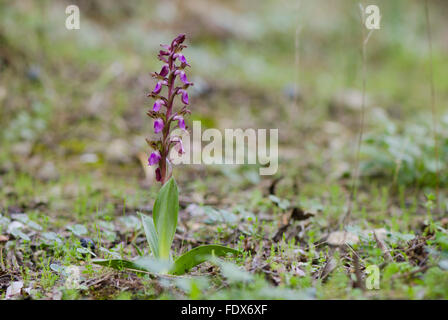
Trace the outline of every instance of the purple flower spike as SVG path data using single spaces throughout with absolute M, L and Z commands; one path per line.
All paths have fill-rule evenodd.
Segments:
M 160 109 L 163 104 L 164 106 L 164 101 L 160 99 L 156 100 L 153 106 L 153 111 L 158 112 Z
M 154 130 L 156 134 L 162 131 L 164 127 L 164 123 L 162 119 L 160 118 L 159 118 L 154 121 Z
M 162 87 L 162 83 L 160 81 L 158 82 L 157 83 L 153 91 L 154 94 L 159 94 L 161 91 Z
M 162 49 L 158 51 L 158 58 L 163 64 L 159 73 L 155 72 L 151 73 L 152 77 L 158 80 L 153 91 L 148 96 L 154 99 L 152 110 L 148 110 L 147 115 L 154 120 L 153 124 L 155 133 L 158 134 L 157 140 L 146 140 L 153 151 L 148 159 L 149 165 L 156 165 L 155 178 L 163 185 L 172 175 L 172 168 L 169 156 L 172 148 L 181 155 L 185 153 L 183 142 L 179 136 L 173 136 L 173 128 L 179 128 L 182 130 L 186 130 L 185 116 L 191 113 L 186 105 L 189 105 L 189 97 L 187 91 L 189 87 L 193 85 L 188 79 L 184 69 L 190 66 L 181 51 L 188 47 L 183 44 L 185 40 L 185 34 L 180 34 L 168 45 L 161 45 Z M 184 106 L 180 108 L 176 108 L 176 104 L 177 94 Z M 166 91 L 162 93 L 163 86 L 167 87 Z M 175 81 L 177 76 L 180 81 Z M 171 126 L 173 120 L 175 125 Z
M 169 71 L 169 67 L 166 63 L 162 68 L 159 74 L 160 76 L 165 77 L 167 74 L 168 76 Z
M 160 161 L 161 157 L 159 151 L 153 151 L 148 159 L 148 165 L 151 166 L 156 164 Z
M 188 105 L 189 103 L 189 99 L 187 91 L 182 89 L 183 90 L 178 91 L 182 94 L 182 98 L 181 99 L 184 104 Z
M 160 168 L 157 168 L 155 172 L 156 176 L 156 181 L 160 182 L 162 178 L 161 176 L 161 172 Z
M 185 121 L 183 117 L 181 116 L 175 116 L 173 119 L 178 121 L 179 128 L 183 130 L 186 130 Z

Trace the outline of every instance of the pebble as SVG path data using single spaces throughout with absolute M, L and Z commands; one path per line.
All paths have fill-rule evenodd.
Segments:
M 88 238 L 81 238 L 80 241 L 82 247 L 90 249 L 95 250 L 96 247 L 94 241 L 92 239 Z

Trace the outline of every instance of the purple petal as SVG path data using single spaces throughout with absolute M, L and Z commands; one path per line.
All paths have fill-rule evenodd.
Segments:
M 184 35 L 186 34 L 180 34 L 173 40 L 173 44 L 174 43 L 180 44 L 184 42 L 186 36 Z
M 153 151 L 148 159 L 148 165 L 152 166 L 153 165 L 157 164 L 160 160 L 161 159 L 161 155 L 160 155 L 159 151 Z
M 189 100 L 188 93 L 187 94 L 186 90 L 181 90 L 182 94 L 182 102 L 187 105 L 189 104 Z
M 162 84 L 159 80 L 159 83 L 158 81 L 153 91 L 154 95 L 155 94 L 161 93 L 160 92 L 162 88 Z
M 188 64 L 187 63 L 185 56 L 181 54 L 179 54 L 179 61 L 184 64 Z
M 159 100 L 156 100 L 153 106 L 153 111 L 158 112 L 160 109 L 163 104 L 164 106 L 164 104 L 163 100 L 157 99 Z
M 179 128 L 184 129 L 182 130 L 186 130 L 185 121 L 183 117 L 181 116 L 175 116 L 173 119 L 178 121 Z
M 177 53 L 173 55 L 174 60 L 175 59 L 180 59 L 178 60 L 182 63 L 180 64 L 187 65 L 189 66 L 189 64 L 188 64 L 184 55 L 179 53 Z
M 165 64 L 162 68 L 159 74 L 160 76 L 164 77 L 168 74 L 169 70 L 169 68 L 167 64 Z
M 154 130 L 156 134 L 162 131 L 164 127 L 164 123 L 162 119 L 159 118 L 154 121 Z
M 185 73 L 185 72 L 182 71 L 180 74 L 180 78 L 183 83 L 185 84 L 189 84 L 189 82 Z

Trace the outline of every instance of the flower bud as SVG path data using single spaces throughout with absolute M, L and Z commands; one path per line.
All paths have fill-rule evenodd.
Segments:
M 168 76 L 169 70 L 169 68 L 167 64 L 165 64 L 162 68 L 159 74 L 160 76 L 165 77 L 167 74 Z
M 157 82 L 157 83 L 153 91 L 154 94 L 159 94 L 161 92 L 162 86 L 162 82 L 161 81 Z
M 187 91 L 183 89 L 179 90 L 179 93 L 181 93 L 182 97 L 181 99 L 184 104 L 188 105 L 189 103 L 189 99 Z
M 161 172 L 160 168 L 157 168 L 155 172 L 156 176 L 156 181 L 160 182 L 162 178 L 161 176 Z
M 185 34 L 180 34 L 173 40 L 173 44 L 182 44 L 184 42 L 185 38 Z
M 153 111 L 158 112 L 160 110 L 161 106 L 165 104 L 163 100 L 159 99 L 157 100 L 156 100 L 153 106 Z
M 148 165 L 151 166 L 156 164 L 160 161 L 161 157 L 159 151 L 153 151 L 148 159 Z

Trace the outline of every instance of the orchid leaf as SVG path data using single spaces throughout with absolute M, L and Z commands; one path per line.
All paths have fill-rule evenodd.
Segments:
M 153 216 L 154 224 L 158 234 L 159 252 L 159 257 L 162 259 L 169 260 L 171 247 L 174 237 L 177 225 L 179 207 L 178 198 L 178 189 L 174 178 L 170 178 L 161 188 L 157 196 L 153 209 Z
M 130 261 L 122 259 L 95 259 L 91 261 L 96 264 L 108 267 L 119 270 L 127 269 L 131 269 L 145 271 L 149 271 L 146 268 L 139 265 L 132 261 Z
M 195 248 L 185 253 L 176 259 L 169 273 L 175 275 L 180 275 L 185 273 L 195 266 L 204 262 L 208 260 L 210 256 L 224 256 L 228 254 L 232 254 L 237 255 L 239 251 L 228 247 L 217 245 L 204 245 Z
M 130 269 L 140 271 L 148 272 L 156 274 L 166 274 L 173 264 L 164 260 L 160 260 L 153 257 L 145 256 L 132 261 L 121 259 L 98 259 L 92 260 L 93 263 L 104 266 L 119 270 Z
M 158 258 L 159 256 L 159 241 L 158 236 L 153 220 L 149 217 L 141 213 L 138 213 L 141 218 L 143 226 L 147 241 L 154 256 L 154 257 Z

